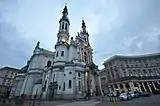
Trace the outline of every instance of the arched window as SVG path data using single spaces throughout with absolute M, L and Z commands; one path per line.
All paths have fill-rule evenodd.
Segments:
M 64 56 L 64 51 L 61 51 L 61 56 Z
M 62 29 L 64 29 L 64 22 L 62 22 Z
M 58 52 L 57 50 L 56 57 L 58 57 Z
M 78 85 L 78 90 L 81 91 L 81 82 L 79 80 Z
M 85 43 L 87 41 L 86 36 L 84 36 Z
M 81 73 L 79 71 L 78 73 L 78 77 L 81 77 Z
M 47 67 L 50 67 L 51 66 L 51 62 L 50 59 L 47 63 Z
M 84 57 L 86 63 L 87 61 L 87 56 L 86 52 L 84 52 Z
M 69 82 L 69 88 L 72 88 L 72 83 L 70 79 Z
M 67 22 L 65 25 L 65 30 L 67 30 Z

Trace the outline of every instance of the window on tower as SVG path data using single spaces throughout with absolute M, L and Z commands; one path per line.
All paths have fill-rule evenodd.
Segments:
M 58 57 L 58 52 L 57 50 L 56 57 Z
M 65 25 L 65 30 L 67 30 L 67 22 Z
M 72 83 L 70 79 L 69 82 L 69 88 L 72 88 Z
M 64 29 L 64 22 L 62 22 L 62 29 Z
M 86 39 L 86 35 L 84 38 L 85 42 L 88 41 Z
M 81 77 L 81 73 L 79 71 L 78 73 L 78 77 Z
M 86 63 L 87 61 L 87 55 L 85 51 L 84 53 L 84 59 Z
M 63 91 L 65 91 L 65 83 L 64 81 L 63 87 Z
M 64 56 L 64 51 L 61 51 L 61 56 Z

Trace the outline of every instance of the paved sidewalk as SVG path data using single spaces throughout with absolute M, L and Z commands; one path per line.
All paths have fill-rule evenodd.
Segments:
M 59 106 L 95 106 L 97 104 L 101 103 L 101 101 L 97 101 L 92 99 L 88 101 L 77 101 L 72 103 L 68 103 L 61 105 L 56 105 Z

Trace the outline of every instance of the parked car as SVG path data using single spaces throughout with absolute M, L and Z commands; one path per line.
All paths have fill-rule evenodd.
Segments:
M 158 89 L 159 90 L 155 90 L 154 89 L 153 94 L 158 95 L 160 94 L 160 90 Z
M 133 98 L 130 93 L 122 93 L 119 95 L 119 99 L 122 100 L 131 100 Z
M 136 98 L 140 97 L 140 92 L 136 92 L 135 90 L 134 95 L 135 99 Z
M 134 92 L 129 92 L 129 94 L 133 97 L 131 98 L 135 98 L 135 96 Z
M 140 92 L 140 97 L 149 97 L 151 94 L 148 92 Z

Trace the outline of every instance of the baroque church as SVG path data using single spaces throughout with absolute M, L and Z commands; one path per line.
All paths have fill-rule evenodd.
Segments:
M 40 42 L 38 42 L 29 61 L 28 61 L 26 66 L 22 68 L 20 72 L 17 75 L 15 81 L 15 96 L 21 96 L 22 94 L 27 96 L 28 97 L 33 97 L 33 95 L 44 98 L 56 98 L 63 99 L 76 98 L 81 95 L 85 94 L 86 91 L 95 92 L 97 89 L 97 82 L 95 77 L 98 67 L 93 63 L 93 59 L 92 55 L 93 50 L 89 42 L 89 35 L 87 31 L 86 30 L 86 25 L 83 19 L 82 22 L 81 31 L 77 34 L 75 38 L 71 37 L 70 38 L 69 30 L 70 22 L 68 16 L 68 11 L 67 6 L 65 6 L 62 13 L 62 16 L 59 22 L 59 30 L 57 34 L 57 41 L 55 45 L 55 52 L 49 51 L 40 47 Z

